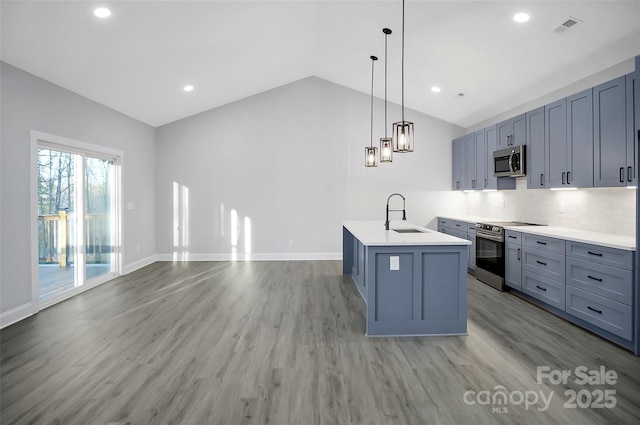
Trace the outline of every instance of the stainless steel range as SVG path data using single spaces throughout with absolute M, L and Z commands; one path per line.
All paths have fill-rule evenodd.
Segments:
M 505 231 L 504 226 L 521 226 L 534 225 L 536 224 L 517 222 L 494 222 L 490 223 L 476 223 L 476 271 L 475 278 L 501 291 L 509 289 L 505 284 Z

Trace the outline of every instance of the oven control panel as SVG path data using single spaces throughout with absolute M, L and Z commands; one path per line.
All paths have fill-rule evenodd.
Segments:
M 500 235 L 504 233 L 504 229 L 503 227 L 491 224 L 476 223 L 475 227 L 486 232 L 492 233 L 498 235 Z

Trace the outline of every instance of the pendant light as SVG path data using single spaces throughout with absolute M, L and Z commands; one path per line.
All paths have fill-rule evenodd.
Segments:
M 401 77 L 402 89 L 402 120 L 399 122 L 393 123 L 393 132 L 392 136 L 393 140 L 393 151 L 400 153 L 413 151 L 414 135 L 414 124 L 411 122 L 405 121 L 404 90 L 404 42 L 405 30 L 404 26 L 405 18 L 405 0 L 403 0 L 402 5 L 402 73 Z
M 372 61 L 371 74 L 372 75 L 371 82 L 371 127 L 370 146 L 365 148 L 365 167 L 377 167 L 378 163 L 378 157 L 377 147 L 373 147 L 373 117 L 374 95 L 374 66 L 375 62 L 378 58 L 375 56 L 369 56 Z
M 384 119 L 385 137 L 380 139 L 380 162 L 392 162 L 392 152 L 393 154 L 392 138 L 388 137 L 387 128 L 388 130 L 387 123 L 387 41 L 388 37 L 392 32 L 392 30 L 388 28 L 383 28 L 383 32 L 385 35 L 385 57 L 384 92 Z

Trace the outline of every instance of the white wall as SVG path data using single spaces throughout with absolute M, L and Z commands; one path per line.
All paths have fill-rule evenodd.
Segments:
M 508 220 L 519 221 L 625 235 L 634 237 L 636 222 L 636 190 L 623 188 L 590 188 L 571 191 L 553 191 L 546 189 L 526 189 L 526 178 L 518 178 L 516 190 L 492 192 L 479 192 L 467 193 L 467 214 Z
M 512 109 L 506 111 L 489 119 L 476 124 L 466 129 L 465 134 L 467 134 L 510 118 L 520 114 L 522 114 L 560 99 L 567 97 L 626 74 L 633 72 L 635 68 L 634 58 L 631 58 L 621 63 L 613 66 L 593 75 L 575 82 L 558 90 L 552 92 Z
M 0 314 L 29 304 L 31 300 L 30 223 L 32 219 L 30 209 L 30 173 L 31 161 L 36 159 L 30 157 L 30 131 L 34 130 L 124 151 L 123 178 L 123 203 L 135 202 L 135 210 L 124 210 L 123 220 L 124 258 L 125 270 L 141 263 L 155 254 L 155 152 L 153 128 L 5 63 L 0 63 L 1 91 L 1 167 L 0 174 L 2 255 L 0 261 Z
M 364 148 L 370 142 L 370 96 L 314 77 L 311 77 L 157 128 L 157 250 L 167 258 L 177 252 L 176 258 L 205 259 L 230 257 L 234 250 L 231 239 L 231 209 L 236 210 L 240 220 L 239 241 L 236 247 L 238 258 L 244 258 L 244 217 L 251 219 L 251 252 L 253 258 L 339 258 L 342 250 L 341 221 L 351 219 L 374 219 L 384 223 L 386 197 L 395 191 L 406 195 L 408 221 L 434 226 L 436 214 L 460 212 L 465 206 L 464 194 L 451 192 L 451 139 L 461 133 L 461 128 L 419 113 L 407 111 L 407 119 L 415 121 L 416 134 L 415 153 L 396 155 L 393 163 L 367 169 L 364 165 Z M 383 135 L 383 102 L 376 99 L 374 143 Z M 174 185 L 188 188 L 188 203 L 174 200 Z M 400 112 L 398 105 L 389 105 L 389 121 L 398 120 Z

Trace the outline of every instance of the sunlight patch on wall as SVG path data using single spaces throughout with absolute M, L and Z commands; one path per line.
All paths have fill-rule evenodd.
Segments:
M 174 181 L 173 184 L 173 261 L 185 261 L 189 259 L 189 235 L 190 231 L 189 226 L 189 188 Z

